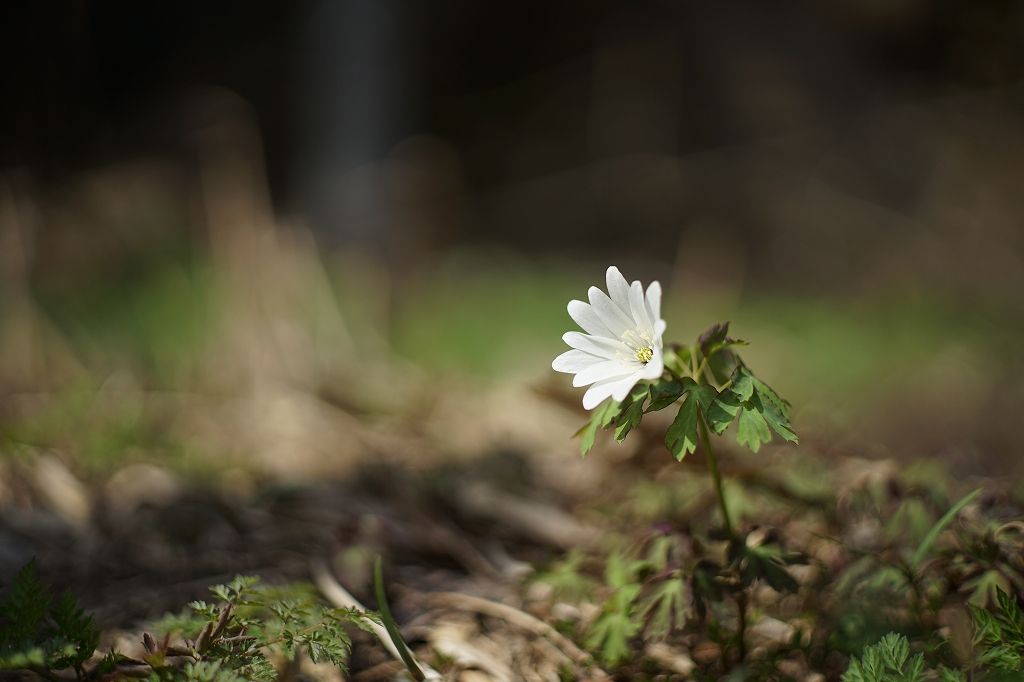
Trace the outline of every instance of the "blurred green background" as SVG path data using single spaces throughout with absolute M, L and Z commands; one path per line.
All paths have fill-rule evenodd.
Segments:
M 83 476 L 103 476 L 128 463 L 151 462 L 199 475 L 239 467 L 274 474 L 316 475 L 295 452 L 339 464 L 380 449 L 379 432 L 457 430 L 460 417 L 443 412 L 444 396 L 468 394 L 498 412 L 514 388 L 560 412 L 576 398 L 548 367 L 571 323 L 564 308 L 615 263 L 631 278 L 663 282 L 669 339 L 687 342 L 712 323 L 731 319 L 734 335 L 754 341 L 745 357 L 792 402 L 806 449 L 825 454 L 934 459 L 964 474 L 1019 475 L 1022 449 L 1015 422 L 1024 398 L 1024 239 L 1019 181 L 1024 165 L 1021 10 L 1011 3 L 740 2 L 728 7 L 698 3 L 418 4 L 350 2 L 182 4 L 160 10 L 116 2 L 69 6 L 54 15 L 33 7 L 5 8 L 5 101 L 0 162 L 0 446 L 5 461 L 53 453 Z M 547 437 L 570 457 L 575 448 L 559 427 Z M 271 441 L 269 459 L 251 455 Z

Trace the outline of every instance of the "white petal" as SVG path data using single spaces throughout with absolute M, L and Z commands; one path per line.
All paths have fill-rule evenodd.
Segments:
M 654 325 L 654 329 L 655 339 L 659 348 L 662 344 L 662 336 L 666 330 L 667 324 L 664 320 L 658 319 Z
M 628 295 L 629 285 L 624 277 L 616 266 L 610 266 L 606 272 L 606 280 L 608 292 L 611 299 L 624 313 L 628 314 L 630 310 L 629 299 Z
M 552 369 L 559 372 L 570 373 L 577 373 L 587 368 L 596 363 L 603 362 L 604 359 L 586 352 L 580 350 L 572 349 L 561 354 L 554 359 L 552 363 Z
M 638 281 L 634 281 L 630 286 L 628 293 L 631 313 L 638 329 L 649 331 L 653 331 L 653 325 L 647 309 L 642 284 Z
M 660 347 L 655 347 L 653 357 L 642 370 L 641 375 L 641 379 L 653 380 L 659 378 L 662 374 L 664 370 L 663 354 Z
M 642 379 L 642 372 L 637 372 L 625 378 L 609 384 L 613 387 L 612 398 L 617 401 L 623 401 L 634 386 Z
M 659 282 L 653 281 L 648 287 L 646 293 L 646 301 L 651 320 L 656 321 L 661 319 L 661 296 L 662 292 Z
M 624 377 L 637 371 L 637 368 L 614 360 L 607 360 L 598 362 L 579 372 L 573 379 L 573 386 L 578 387 L 585 386 L 600 381 Z
M 633 329 L 635 325 L 631 318 L 602 291 L 596 287 L 591 287 L 588 291 L 588 297 L 593 308 L 601 320 L 615 338 L 619 338 L 628 329 Z
M 579 332 L 568 332 L 563 335 L 563 341 L 573 348 L 595 355 L 599 356 L 603 359 L 615 359 L 623 354 L 624 346 L 617 341 L 598 336 L 589 336 Z
M 600 318 L 592 306 L 581 301 L 573 300 L 568 303 L 568 313 L 572 318 L 583 330 L 592 335 L 611 337 L 614 336 Z
M 583 397 L 583 407 L 588 410 L 592 409 L 609 397 L 622 401 L 640 378 L 638 371 L 623 378 L 601 381 L 594 384 L 586 391 Z

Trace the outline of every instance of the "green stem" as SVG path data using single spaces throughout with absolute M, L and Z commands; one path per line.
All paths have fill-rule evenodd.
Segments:
M 709 431 L 703 414 L 699 412 L 698 419 L 700 434 L 710 473 L 711 473 L 725 528 L 730 544 L 737 541 L 726 502 L 716 454 L 711 443 Z M 746 625 L 747 592 L 745 588 L 736 597 L 738 624 L 737 642 L 740 661 L 744 661 L 747 655 L 745 637 Z
M 705 421 L 704 415 L 699 413 L 698 420 L 703 447 L 716 492 L 726 532 L 730 540 L 735 540 L 735 535 L 726 503 L 717 457 L 711 443 L 708 428 Z

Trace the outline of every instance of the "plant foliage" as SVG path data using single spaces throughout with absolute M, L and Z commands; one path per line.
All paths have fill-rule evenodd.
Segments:
M 679 346 L 666 353 L 666 374 L 654 382 L 638 384 L 622 402 L 608 400 L 593 411 L 589 420 L 579 431 L 581 454 L 587 454 L 595 444 L 598 431 L 612 428 L 616 440 L 621 441 L 641 424 L 645 415 L 679 405 L 677 413 L 665 436 L 666 446 L 678 460 L 695 451 L 699 440 L 699 429 L 702 422 L 719 436 L 736 423 L 736 442 L 756 453 L 765 444 L 771 441 L 773 432 L 785 441 L 797 443 L 798 439 L 790 420 L 790 405 L 767 384 L 755 376 L 734 350 L 747 342 L 729 338 L 727 322 L 717 324 L 702 334 L 693 347 Z
M 0 626 L 0 670 L 73 671 L 77 678 L 82 678 L 84 664 L 91 658 L 99 642 L 100 633 L 93 620 L 77 603 L 69 591 L 55 598 L 51 591 L 39 580 L 33 560 L 19 571 L 6 598 L 0 605 L 0 616 L 4 620 Z
M 112 651 L 93 663 L 100 633 L 93 620 L 67 591 L 56 599 L 38 577 L 32 561 L 21 570 L 0 608 L 3 620 L 0 630 L 0 670 L 31 672 L 48 679 L 58 679 L 69 671 L 78 680 L 97 679 L 103 676 L 145 678 L 155 682 L 190 680 L 201 682 L 228 682 L 279 679 L 273 660 L 292 660 L 304 654 L 315 662 L 325 662 L 345 670 L 351 648 L 348 626 L 367 628 L 375 616 L 358 610 L 331 608 L 320 602 L 312 588 L 300 584 L 278 587 L 262 585 L 257 577 L 239 576 L 229 583 L 209 588 L 217 602 L 193 601 L 185 612 L 164 618 L 153 628 L 163 634 L 159 640 L 147 631 L 143 636 L 143 660 L 134 660 Z

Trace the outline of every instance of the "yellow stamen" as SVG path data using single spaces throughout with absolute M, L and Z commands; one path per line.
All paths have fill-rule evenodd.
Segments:
M 637 360 L 646 365 L 653 357 L 654 353 L 652 347 L 643 347 L 636 350 L 635 356 Z

